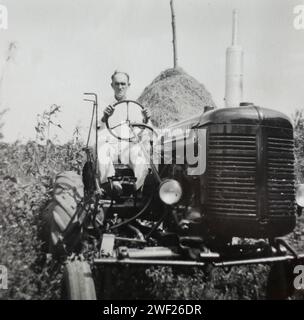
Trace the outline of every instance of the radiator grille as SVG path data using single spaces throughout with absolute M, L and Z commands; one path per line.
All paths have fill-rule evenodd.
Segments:
M 250 215 L 256 215 L 256 188 L 255 184 L 256 176 L 256 139 L 255 135 L 234 135 L 214 134 L 209 135 L 208 170 L 208 189 L 209 193 L 208 210 L 211 214 L 241 214 L 245 212 Z
M 268 210 L 270 215 L 292 215 L 295 209 L 294 194 L 295 193 L 294 186 L 294 143 L 292 137 L 290 139 L 286 138 L 281 138 L 269 136 L 267 141 L 268 145 L 268 175 L 267 179 L 268 197 Z
M 257 185 L 257 175 L 259 171 L 257 167 L 257 140 L 255 134 L 245 135 L 209 133 L 208 154 L 208 200 L 207 207 L 210 214 L 236 215 L 237 214 L 253 216 L 257 215 L 259 203 Z M 294 193 L 294 145 L 292 136 L 292 132 L 283 134 L 280 130 L 276 131 L 272 129 L 265 141 L 265 147 L 266 155 L 264 165 L 266 166 L 265 175 L 265 181 L 266 187 L 263 207 L 265 212 L 261 213 L 265 216 L 280 216 L 293 215 L 295 210 Z

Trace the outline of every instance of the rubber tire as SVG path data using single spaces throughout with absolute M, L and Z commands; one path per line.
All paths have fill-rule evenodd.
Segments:
M 63 276 L 62 298 L 66 300 L 96 300 L 96 292 L 94 282 L 89 264 L 85 261 L 74 261 L 68 262 L 65 266 Z
M 84 191 L 82 177 L 75 172 L 71 171 L 66 171 L 57 175 L 53 188 L 53 195 L 52 199 L 44 211 L 42 218 L 44 227 L 43 228 L 43 238 L 46 239 L 47 245 L 47 252 L 54 254 L 58 253 L 57 250 L 57 244 L 60 238 L 76 211 L 77 205 L 83 197 Z
M 293 267 L 294 267 L 292 263 L 284 262 L 280 262 L 274 264 L 271 268 L 268 277 L 267 281 L 266 294 L 266 300 L 283 300 L 287 299 L 294 293 L 293 280 L 294 275 L 293 274 Z

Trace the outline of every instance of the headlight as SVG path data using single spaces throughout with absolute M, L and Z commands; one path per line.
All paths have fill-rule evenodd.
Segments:
M 169 179 L 162 182 L 159 189 L 159 195 L 161 200 L 165 203 L 169 205 L 171 205 L 177 203 L 181 198 L 182 194 L 182 190 L 181 186 L 178 181 L 171 179 Z
M 298 186 L 297 184 L 296 191 L 296 202 L 300 207 L 304 207 L 304 184 L 299 184 Z

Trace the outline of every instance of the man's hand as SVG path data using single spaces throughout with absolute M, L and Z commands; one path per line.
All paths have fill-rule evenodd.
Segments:
M 142 114 L 144 118 L 144 123 L 148 123 L 149 119 L 151 118 L 151 114 L 149 109 L 143 108 L 142 110 Z
M 104 111 L 103 116 L 101 120 L 103 122 L 104 122 L 113 114 L 114 110 L 113 106 L 109 105 Z

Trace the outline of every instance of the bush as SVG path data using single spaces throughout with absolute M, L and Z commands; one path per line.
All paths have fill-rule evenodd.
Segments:
M 0 143 L 0 150 L 0 208 L 1 212 L 0 219 L 0 264 L 6 266 L 8 270 L 8 290 L 0 290 L 0 298 L 9 299 L 50 299 L 59 297 L 60 275 L 60 266 L 51 261 L 44 261 L 44 257 L 42 245 L 39 235 L 41 228 L 40 215 L 50 196 L 52 189 L 52 180 L 57 173 L 63 170 L 80 170 L 82 163 L 81 146 L 70 143 L 63 146 L 48 145 L 50 157 L 49 162 L 45 155 L 45 147 L 32 142 L 22 145 L 17 142 L 13 144 Z

